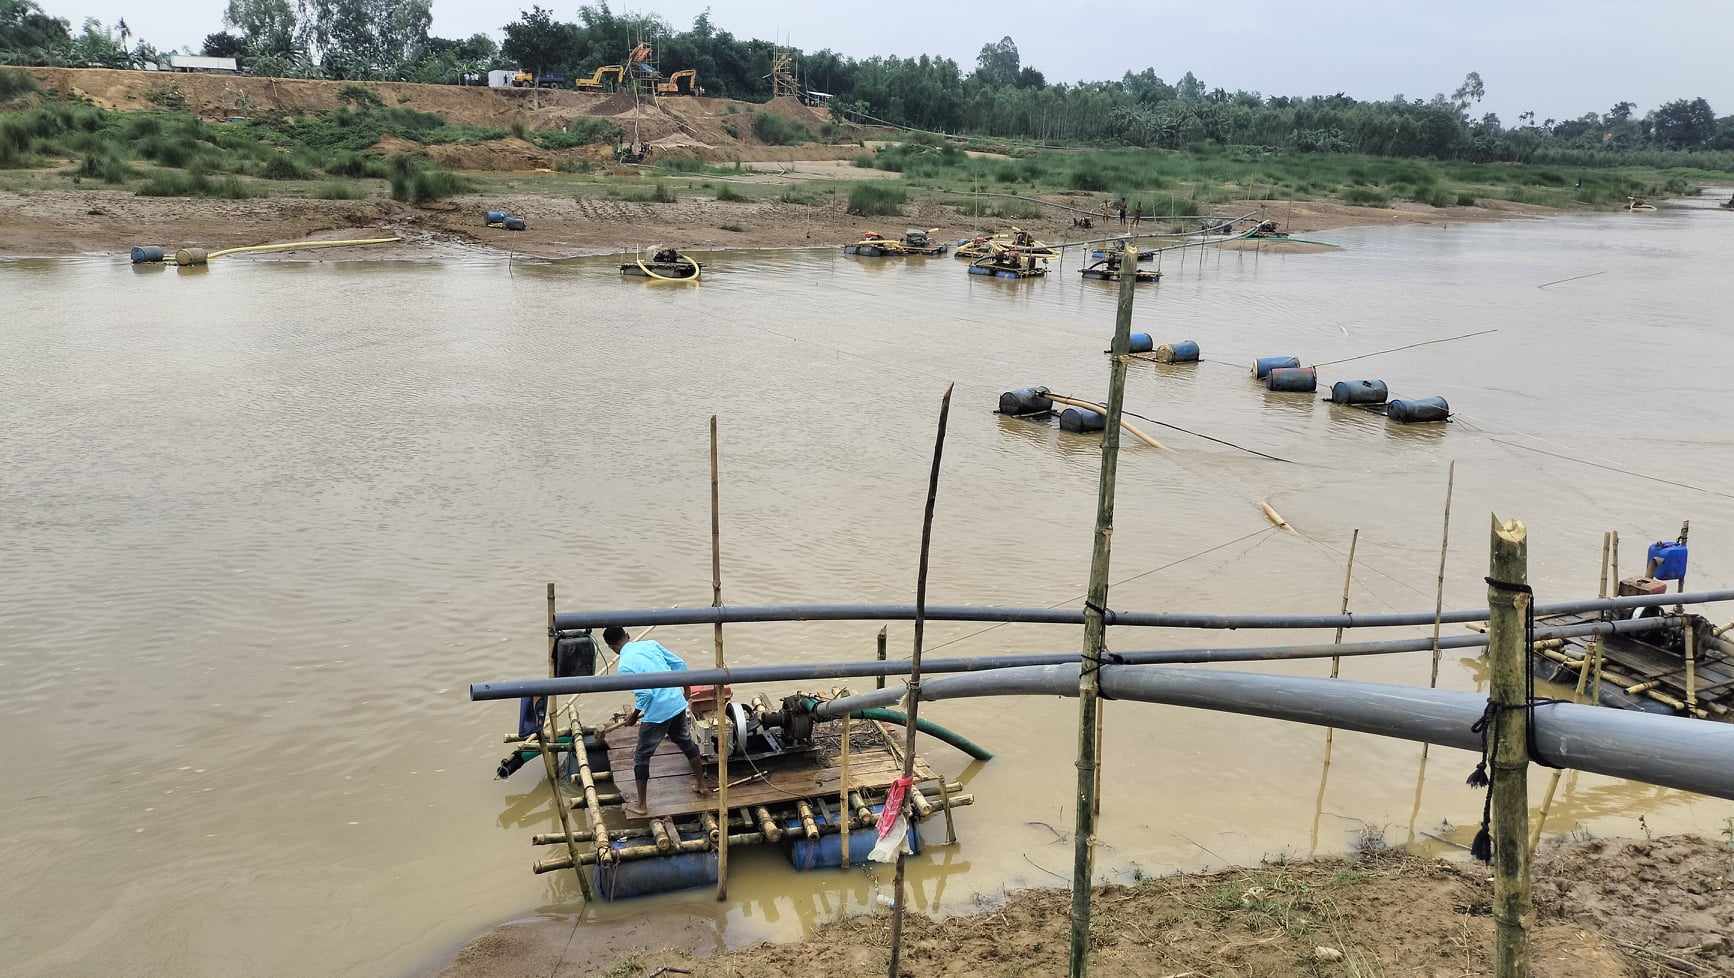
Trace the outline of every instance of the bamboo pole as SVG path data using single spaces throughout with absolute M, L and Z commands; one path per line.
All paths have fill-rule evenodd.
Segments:
M 760 805 L 753 808 L 753 813 L 760 827 L 760 831 L 769 841 L 774 842 L 780 841 L 783 835 L 782 830 L 772 818 L 766 806 Z
M 1689 616 L 1682 620 L 1685 662 L 1685 700 L 1688 710 L 1698 713 L 1696 671 L 1697 624 L 1694 616 Z
M 1352 531 L 1350 548 L 1348 552 L 1340 609 L 1340 613 L 1347 615 L 1349 608 L 1349 602 L 1354 562 L 1358 543 L 1358 527 Z M 1340 670 L 1340 656 L 1332 656 L 1330 678 L 1338 678 Z M 1338 627 L 1332 643 L 1340 646 L 1345 629 Z
M 878 661 L 886 661 L 887 655 L 887 638 L 888 626 L 882 626 L 877 635 L 876 657 Z M 885 676 L 876 676 L 876 689 L 885 689 Z
M 1078 774 L 1074 840 L 1071 929 L 1068 972 L 1071 978 L 1085 978 L 1088 972 L 1093 863 L 1096 840 L 1096 769 L 1098 761 L 1099 733 L 1096 721 L 1100 692 L 1099 665 L 1105 642 L 1105 611 L 1108 594 L 1119 435 L 1134 298 L 1134 277 L 1122 276 L 1110 357 L 1109 399 L 1103 439 L 1091 568 L 1085 614 L 1084 662 L 1079 674 Z M 1136 264 L 1135 246 L 1127 245 L 1122 261 Z
M 902 759 L 902 779 L 912 784 L 918 714 L 920 700 L 921 658 L 924 634 L 926 593 L 933 519 L 951 398 L 954 385 L 948 385 L 942 399 L 930 471 L 919 554 L 911 670 L 906 699 L 906 743 Z M 900 842 L 894 878 L 894 898 L 888 974 L 890 978 L 899 978 L 902 929 L 906 901 L 905 896 L 906 859 Z
M 713 719 L 718 751 L 717 820 L 725 825 L 728 815 L 730 728 L 727 717 L 728 684 L 719 683 L 714 686 Z M 711 415 L 709 422 L 709 445 L 713 607 L 722 607 L 720 567 L 720 525 L 718 443 L 717 416 Z M 718 870 L 716 897 L 718 901 L 726 900 L 727 892 L 729 835 L 725 833 L 720 836 L 717 848 Z M 716 669 L 725 668 L 722 622 L 714 624 L 713 635 Z
M 1326 727 L 1320 782 L 1315 801 L 1315 809 L 1311 832 L 1311 848 L 1308 854 L 1316 853 L 1320 820 L 1322 816 L 1325 795 L 1334 749 L 1334 727 Z M 1351 543 L 1347 556 L 1344 581 L 1339 613 L 1347 615 L 1348 611 L 1354 561 L 1358 544 L 1358 527 L 1352 530 Z M 1339 678 L 1341 656 L 1332 656 L 1330 678 Z M 1335 631 L 1333 645 L 1340 645 L 1345 629 L 1339 628 Z
M 1448 466 L 1448 482 L 1444 508 L 1441 550 L 1436 585 L 1436 605 L 1432 636 L 1432 653 L 1429 688 L 1436 688 L 1441 660 L 1440 634 L 1443 614 L 1443 590 L 1446 560 L 1448 552 L 1450 516 L 1454 485 L 1455 459 Z M 1431 744 L 1423 743 L 1422 760 L 1428 756 Z
M 805 799 L 799 799 L 796 803 L 797 815 L 802 827 L 803 832 L 807 838 L 812 839 L 819 837 L 819 828 L 815 819 L 812 807 Z
M 841 765 L 838 795 L 838 815 L 836 821 L 840 828 L 841 870 L 848 871 L 851 866 L 850 841 L 853 816 L 849 800 L 850 792 L 849 781 L 850 769 L 851 730 L 854 720 L 846 715 L 842 720 L 841 747 Z
M 569 812 L 561 794 L 557 769 L 549 743 L 552 738 L 546 737 L 540 725 L 536 732 L 536 738 L 551 790 L 553 804 L 558 816 L 581 892 L 587 903 L 594 898 L 588 878 L 578 866 L 579 854 L 571 823 Z M 549 645 L 549 667 L 551 676 L 557 672 L 557 633 L 554 627 L 556 608 L 556 590 L 554 582 L 548 582 L 546 590 Z M 550 694 L 545 701 L 545 723 L 550 730 L 557 726 L 556 698 Z M 582 758 L 587 769 L 587 756 L 580 741 L 573 757 Z M 607 845 L 605 830 L 602 830 L 600 845 Z M 582 729 L 574 714 L 574 729 Z
M 953 813 L 952 815 L 950 788 L 945 779 L 942 775 L 937 779 L 939 792 L 941 797 L 941 806 L 945 818 L 947 830 L 947 845 L 954 845 L 958 842 Z
M 1101 413 L 1106 414 L 1106 406 L 1094 402 L 1049 393 L 1048 397 L 1053 401 L 1075 407 L 1079 407 Z M 1118 426 L 1128 432 L 1150 447 L 1158 449 L 1166 449 L 1165 445 L 1135 427 L 1128 421 L 1122 418 Z
M 1495 922 L 1494 978 L 1527 978 L 1529 973 L 1528 928 L 1531 914 L 1527 783 L 1528 751 L 1526 719 L 1527 698 L 1526 679 L 1530 651 L 1526 646 L 1525 612 L 1533 602 L 1532 595 L 1489 585 L 1489 624 L 1490 701 L 1495 710 L 1489 738 L 1494 750 L 1490 759 L 1494 886 L 1492 915 Z M 1520 520 L 1500 521 L 1495 515 L 1491 526 L 1490 580 L 1516 586 L 1527 584 L 1527 529 Z
M 1619 566 L 1619 532 L 1615 529 L 1608 531 L 1611 544 L 1609 563 L 1609 578 L 1610 584 L 1609 593 L 1618 595 L 1620 585 Z M 1594 666 L 1594 674 L 1590 689 L 1589 702 L 1599 703 L 1605 663 L 1605 647 L 1597 644 L 1598 654 Z
M 1539 844 L 1562 773 L 1561 769 L 1555 769 L 1552 773 L 1529 840 L 1529 847 L 1532 858 Z M 1601 636 L 1594 636 L 1584 659 L 1577 663 L 1578 676 L 1574 691 L 1573 703 L 1583 703 L 1592 663 L 1600 659 Z M 1604 532 L 1602 544 L 1599 587 L 1598 596 L 1606 597 L 1608 586 L 1608 575 L 1611 541 L 1609 533 Z M 1538 647 L 1544 643 L 1536 642 Z

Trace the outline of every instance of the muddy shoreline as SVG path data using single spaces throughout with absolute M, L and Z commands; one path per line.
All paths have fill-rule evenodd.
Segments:
M 962 238 L 980 228 L 1020 224 L 1050 242 L 1121 233 L 1119 224 L 1079 231 L 1064 216 L 1013 221 L 975 218 L 951 203 L 918 197 L 899 216 L 862 218 L 844 213 L 840 198 L 807 205 L 766 198 L 740 202 L 690 196 L 670 205 L 527 192 L 456 197 L 433 206 L 415 207 L 378 197 L 348 202 L 291 197 L 227 200 L 140 197 L 126 191 L 94 190 L 0 190 L 0 258 L 127 253 L 134 244 L 215 248 L 320 237 L 404 236 L 404 245 L 365 252 L 372 258 L 439 258 L 474 249 L 548 259 L 607 254 L 660 243 L 705 250 L 838 246 L 867 230 L 895 233 L 904 225 L 938 228 L 941 238 Z M 1366 225 L 1467 223 L 1559 213 L 1547 208 L 1488 201 L 1489 206 L 1436 208 L 1416 204 L 1389 208 L 1356 207 L 1328 201 L 1243 201 L 1220 205 L 1218 210 L 1242 214 L 1262 209 L 1297 234 Z M 526 218 L 529 229 L 520 233 L 482 226 L 481 214 L 488 209 L 503 209 Z M 325 253 L 326 261 L 351 256 Z
M 1101 975 L 1232 974 L 1241 976 L 1387 974 L 1454 976 L 1491 973 L 1490 877 L 1478 863 L 1428 858 L 1375 846 L 1352 856 L 1163 877 L 1097 890 L 1093 972 Z M 1563 978 L 1734 973 L 1734 938 L 1725 931 L 1734 907 L 1734 845 L 1689 835 L 1633 840 L 1580 839 L 1542 846 L 1534 875 L 1533 974 Z M 800 942 L 723 949 L 714 922 L 656 913 L 652 905 L 645 916 L 588 930 L 568 914 L 511 921 L 473 940 L 436 972 L 438 978 L 520 978 L 603 974 L 632 978 L 667 967 L 702 975 L 873 974 L 884 969 L 889 917 L 883 909 L 826 924 Z M 906 921 L 905 964 L 916 975 L 1014 975 L 1064 973 L 1070 895 L 1062 889 L 1018 891 L 973 913 L 937 920 L 917 913 Z

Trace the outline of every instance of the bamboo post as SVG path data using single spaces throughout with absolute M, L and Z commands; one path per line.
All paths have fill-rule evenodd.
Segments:
M 1491 676 L 1490 697 L 1495 713 L 1488 739 L 1494 750 L 1490 759 L 1494 886 L 1492 915 L 1495 925 L 1494 978 L 1527 978 L 1529 973 L 1528 928 L 1531 913 L 1528 835 L 1526 676 L 1530 651 L 1526 646 L 1526 614 L 1534 598 L 1529 594 L 1489 585 L 1488 656 Z M 1527 584 L 1527 529 L 1521 521 L 1492 517 L 1490 580 L 1514 586 Z
M 558 816 L 581 892 L 588 903 L 593 897 L 589 881 L 579 864 L 579 855 L 568 809 L 561 795 L 557 770 L 550 746 L 551 737 L 546 737 L 542 728 L 538 727 L 536 737 L 549 782 L 553 803 Z M 556 600 L 556 588 L 552 581 L 546 587 L 550 675 L 557 672 L 557 632 L 555 628 Z M 546 723 L 550 730 L 557 728 L 556 698 L 550 695 L 546 700 Z M 574 756 L 584 757 L 581 727 L 574 713 Z M 600 844 L 607 845 L 604 832 Z M 593 831 L 600 831 L 600 825 L 593 827 Z
M 945 779 L 942 775 L 938 780 L 939 790 L 941 796 L 942 810 L 945 818 L 947 831 L 947 845 L 955 845 L 958 841 L 952 809 L 952 800 L 949 787 Z
M 1320 820 L 1322 816 L 1325 795 L 1334 747 L 1334 728 L 1327 726 L 1326 731 L 1320 781 L 1315 803 L 1315 809 L 1311 832 L 1311 848 L 1308 854 L 1316 853 Z M 1352 530 L 1351 545 L 1348 552 L 1340 608 L 1342 614 L 1348 613 L 1354 561 L 1357 549 L 1359 529 Z M 1330 679 L 1338 678 L 1340 671 L 1340 656 L 1332 656 Z M 1344 628 L 1337 628 L 1332 644 L 1341 644 Z
M 882 662 L 887 660 L 887 636 L 888 626 L 883 626 L 878 632 L 876 654 L 877 660 Z M 876 689 L 885 689 L 885 676 L 881 675 L 876 678 Z
M 1441 659 L 1440 637 L 1443 601 L 1443 588 L 1446 560 L 1449 544 L 1449 526 L 1454 483 L 1455 459 L 1449 464 L 1447 492 L 1444 508 L 1441 550 L 1436 585 L 1436 611 L 1432 636 L 1433 644 L 1429 688 L 1436 688 Z M 1431 744 L 1424 742 L 1422 752 L 1423 762 L 1428 755 Z
M 1556 768 L 1552 773 L 1535 823 L 1531 830 L 1529 847 L 1532 858 L 1537 848 L 1549 814 L 1551 805 L 1563 772 Z M 1593 663 L 1600 659 L 1601 636 L 1593 636 L 1587 653 L 1578 666 L 1578 678 L 1574 689 L 1573 702 L 1582 704 Z M 1604 532 L 1602 547 L 1598 597 L 1606 598 L 1608 589 L 1608 564 L 1611 542 L 1609 533 Z M 1538 647 L 1544 644 L 1537 642 Z
M 1358 542 L 1358 527 L 1352 531 L 1351 544 L 1347 558 L 1340 608 L 1341 614 L 1347 614 L 1349 610 L 1349 602 L 1353 568 Z M 1332 656 L 1330 678 L 1338 678 L 1340 670 L 1340 656 Z M 1339 627 L 1335 631 L 1333 644 L 1341 644 L 1344 629 Z M 1328 738 L 1330 730 L 1326 730 Z
M 1695 714 L 1698 710 L 1698 703 L 1696 677 L 1696 665 L 1697 627 L 1696 616 L 1688 616 L 1682 619 L 1685 662 L 1685 700 L 1688 710 Z
M 841 751 L 841 766 L 838 796 L 838 816 L 836 821 L 840 829 L 841 869 L 846 872 L 851 868 L 850 844 L 853 816 L 849 801 L 849 792 L 850 758 L 852 717 L 846 716 L 842 718 Z
M 920 699 L 921 658 L 925 622 L 926 590 L 933 517 L 953 385 L 948 385 L 941 403 L 925 507 L 918 564 L 913 649 L 907 697 L 906 744 L 902 759 L 902 779 L 912 782 L 918 714 Z M 894 898 L 888 978 L 899 978 L 902 928 L 905 906 L 906 857 L 900 844 L 894 878 Z
M 717 820 L 726 827 L 728 819 L 730 728 L 727 715 L 727 684 L 719 683 L 714 687 L 713 718 L 718 750 Z M 720 512 L 718 482 L 718 432 L 716 415 L 711 415 L 709 423 L 709 445 L 713 607 L 722 607 L 720 567 Z M 729 834 L 725 831 L 720 835 L 717 848 L 718 870 L 716 897 L 719 902 L 725 900 L 727 895 Z M 721 669 L 725 666 L 722 622 L 714 624 L 713 635 L 716 668 Z
M 1619 571 L 1619 532 L 1615 529 L 1607 532 L 1611 545 L 1609 563 L 1609 594 L 1618 594 L 1620 582 Z M 1592 681 L 1590 693 L 1590 702 L 1599 704 L 1605 657 L 1604 652 L 1599 642 L 1596 646 L 1598 653 L 1594 667 L 1595 673 Z
M 1122 276 L 1110 360 L 1109 395 L 1104 433 L 1090 576 L 1085 607 L 1085 639 L 1079 677 L 1079 710 L 1076 803 L 1071 927 L 1068 974 L 1073 978 L 1086 978 L 1088 966 L 1093 860 L 1096 841 L 1096 771 L 1099 747 L 1099 730 L 1096 717 L 1099 705 L 1100 679 L 1098 672 L 1105 643 L 1105 623 L 1120 427 L 1134 296 L 1134 276 Z M 1137 263 L 1135 245 L 1127 244 L 1121 262 Z

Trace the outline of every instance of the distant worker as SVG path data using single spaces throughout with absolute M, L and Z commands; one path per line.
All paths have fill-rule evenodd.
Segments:
M 1126 200 L 1123 198 L 1118 201 L 1118 219 L 1121 226 L 1126 225 L 1127 213 Z
M 647 796 L 651 760 L 664 738 L 669 739 L 685 754 L 692 767 L 695 793 L 708 794 L 701 750 L 691 735 L 691 725 L 686 697 L 680 687 L 634 690 L 634 708 L 626 723 L 639 726 L 633 771 L 636 787 L 636 806 L 629 801 L 624 807 L 629 815 L 641 817 L 648 815 Z M 618 656 L 616 671 L 621 675 L 687 670 L 687 664 L 678 655 L 653 639 L 628 642 L 627 632 L 619 626 L 611 626 L 604 631 L 604 641 Z
M 1142 219 L 1142 206 L 1141 201 L 1136 203 L 1135 202 L 1132 220 L 1132 226 L 1135 230 L 1137 228 Z

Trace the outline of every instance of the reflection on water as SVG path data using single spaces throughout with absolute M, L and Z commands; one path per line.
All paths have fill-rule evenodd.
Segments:
M 0 800 L 4 961 L 23 976 L 132 969 L 185 975 L 401 973 L 502 918 L 577 907 L 571 874 L 530 875 L 528 835 L 558 828 L 533 763 L 504 785 L 491 779 L 514 708 L 466 701 L 467 682 L 540 672 L 544 581 L 557 580 L 564 608 L 709 603 L 706 418 L 721 417 L 724 586 L 733 601 L 910 600 L 934 413 L 946 382 L 958 382 L 934 531 L 931 600 L 1044 606 L 1074 600 L 1087 577 L 1098 440 L 991 414 L 1001 390 L 1031 384 L 1100 399 L 1115 294 L 1065 274 L 1019 284 L 968 277 L 962 263 L 849 260 L 829 251 L 709 255 L 702 284 L 665 289 L 620 280 L 615 257 L 571 262 L 305 263 L 236 260 L 189 273 L 92 260 L 2 262 L 0 475 L 9 558 L 0 565 Z M 1734 415 L 1714 373 L 1679 367 L 1734 359 L 1717 292 L 1734 251 L 1720 212 L 1663 212 L 1494 225 L 1341 231 L 1333 255 L 1170 254 L 1161 285 L 1139 289 L 1136 324 L 1161 342 L 1197 338 L 1209 363 L 1131 369 L 1130 410 L 1285 458 L 1280 464 L 1162 428 L 1163 452 L 1128 443 L 1120 468 L 1113 571 L 1116 608 L 1281 612 L 1335 607 L 1348 531 L 1361 526 L 1354 605 L 1369 611 L 1431 607 L 1445 467 L 1458 461 L 1447 605 L 1482 603 L 1486 511 L 1528 520 L 1533 579 L 1545 599 L 1593 592 L 1601 530 L 1663 535 L 1692 519 L 1695 581 L 1734 581 L 1727 497 L 1612 473 L 1613 468 L 1719 487 Z M 1100 874 L 1106 879 L 1347 844 L 1343 826 L 1473 826 L 1482 798 L 1463 784 L 1469 755 L 1442 749 L 1422 772 L 1414 745 L 1338 733 L 1326 779 L 1319 731 L 1189 709 L 1116 707 L 1107 720 Z M 935 847 L 911 864 L 915 906 L 945 912 L 1068 873 L 1072 770 L 1074 703 L 1041 699 L 938 703 L 933 715 L 997 751 L 971 778 L 957 847 Z M 791 872 L 778 852 L 743 851 L 725 905 L 704 891 L 587 912 L 598 918 L 674 911 L 713 921 L 719 942 L 791 935 L 845 912 L 871 911 L 888 873 Z M 1399 393 L 1444 394 L 1461 416 L 1450 426 L 1412 426 L 1256 387 L 1243 365 L 1274 350 L 1317 363 L 1481 328 L 1499 333 L 1325 368 L 1320 381 L 1377 376 Z M 1734 806 L 1585 776 L 1567 782 L 1549 823 L 1560 831 L 1715 830 Z M 729 625 L 731 663 L 870 656 L 877 624 Z M 935 623 L 926 641 L 960 655 L 1076 648 L 1076 629 Z M 1424 683 L 1428 654 L 1345 660 L 1345 679 Z M 662 628 L 656 637 L 691 657 L 708 657 L 708 629 Z M 1117 630 L 1120 649 L 1197 645 L 1196 636 Z M 1447 658 L 1442 686 L 1482 688 L 1477 659 Z M 1269 498 L 1300 533 L 1267 533 L 1258 500 Z M 1229 667 L 1324 675 L 1321 662 Z M 966 761 L 934 744 L 930 760 L 955 777 Z M 908 650 L 910 626 L 892 624 L 891 649 Z

